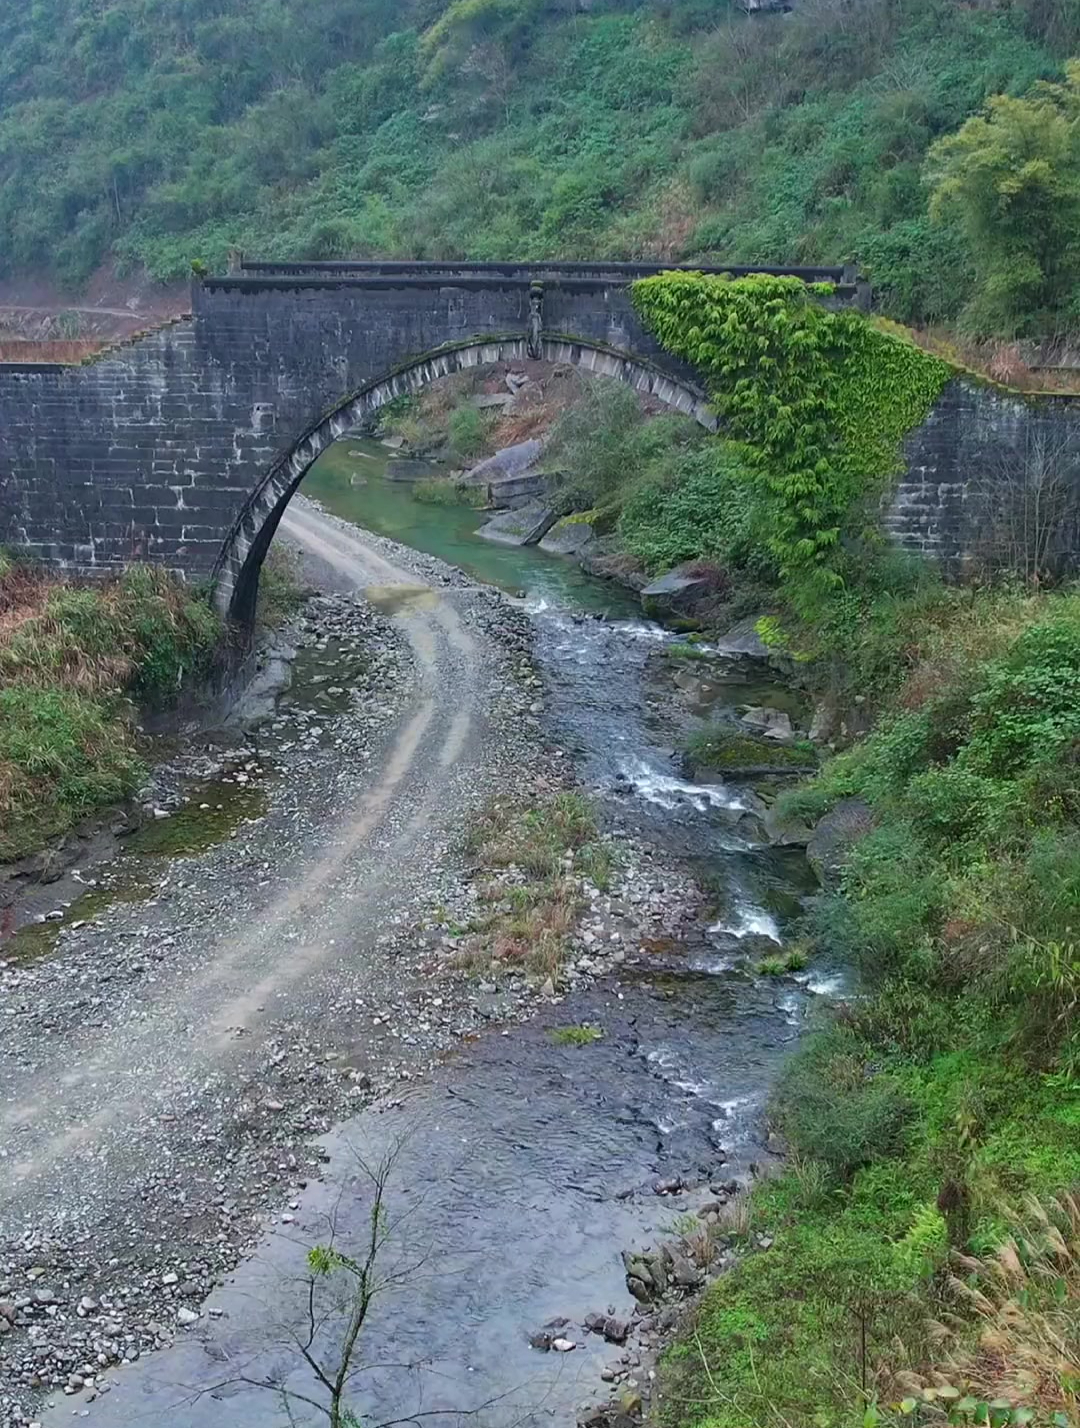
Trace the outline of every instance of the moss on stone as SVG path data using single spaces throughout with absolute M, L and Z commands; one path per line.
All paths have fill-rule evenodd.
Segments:
M 687 747 L 688 756 L 694 768 L 725 773 L 792 772 L 804 771 L 816 767 L 816 757 L 808 745 L 787 745 L 741 733 L 731 729 L 714 727 L 702 729 L 692 736 Z

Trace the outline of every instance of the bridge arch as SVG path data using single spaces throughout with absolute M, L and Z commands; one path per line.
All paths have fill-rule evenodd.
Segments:
M 219 611 L 242 625 L 249 626 L 253 618 L 262 563 L 285 510 L 312 465 L 330 445 L 397 397 L 415 394 L 433 382 L 454 373 L 484 365 L 533 359 L 572 367 L 591 374 L 616 379 L 690 417 L 712 432 L 717 424 L 704 391 L 686 381 L 678 380 L 645 358 L 587 339 L 558 336 L 543 337 L 531 354 L 525 336 L 482 336 L 440 347 L 359 388 L 305 432 L 286 456 L 274 463 L 257 484 L 224 541 L 213 571 L 214 598 Z

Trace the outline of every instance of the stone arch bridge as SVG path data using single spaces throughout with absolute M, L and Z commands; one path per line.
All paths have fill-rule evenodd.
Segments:
M 615 377 L 710 425 L 704 393 L 691 370 L 664 352 L 636 318 L 628 290 L 634 280 L 664 269 L 642 264 L 385 263 L 243 264 L 226 276 L 194 281 L 191 313 L 105 351 L 79 365 L 0 363 L 0 544 L 25 549 L 47 564 L 81 574 L 106 573 L 134 560 L 152 560 L 192 578 L 210 578 L 218 608 L 244 623 L 252 616 L 261 562 L 289 500 L 322 449 L 388 401 L 463 367 L 529 356 Z M 837 300 L 855 302 L 860 292 L 851 269 L 766 269 L 837 284 Z

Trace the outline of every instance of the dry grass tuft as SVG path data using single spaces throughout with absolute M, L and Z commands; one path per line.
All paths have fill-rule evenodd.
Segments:
M 525 809 L 496 801 L 474 820 L 466 845 L 480 868 L 490 873 L 479 892 L 492 911 L 476 925 L 460 957 L 462 965 L 481 972 L 496 963 L 517 965 L 533 975 L 557 983 L 569 939 L 584 902 L 586 884 L 607 887 L 612 869 L 610 850 L 598 840 L 594 814 L 588 802 L 574 791 L 544 793 L 536 804 Z
M 1080 1422 L 1080 1197 L 1064 1194 L 1044 1204 L 1030 1199 L 1021 1215 L 1011 1217 L 1011 1232 L 995 1253 L 980 1257 L 957 1255 L 947 1286 L 959 1313 L 943 1315 L 931 1325 L 931 1339 L 939 1345 L 942 1359 L 922 1377 L 922 1386 L 948 1382 L 980 1401 L 1004 1400 L 1038 1411 L 1040 1421 L 1052 1422 L 1058 1413 L 1068 1422 Z M 974 1318 L 979 1331 L 973 1336 L 970 1325 Z
M 54 363 L 68 365 L 77 364 L 103 350 L 108 344 L 105 340 L 83 339 L 18 339 L 0 341 L 0 363 Z

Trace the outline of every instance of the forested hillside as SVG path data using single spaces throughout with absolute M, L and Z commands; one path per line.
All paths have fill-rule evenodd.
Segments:
M 860 261 L 895 317 L 918 322 L 956 319 L 981 332 L 1030 331 L 1080 315 L 1080 146 L 1076 89 L 1032 90 L 1042 80 L 1059 81 L 1080 40 L 1078 0 L 796 0 L 795 13 L 747 15 L 729 0 L 33 0 L 8 0 L 0 10 L 0 277 L 43 271 L 75 289 L 108 258 L 164 279 L 185 274 L 194 258 L 218 267 L 233 244 L 264 256 L 662 257 L 681 260 Z M 949 144 L 933 147 L 999 94 L 1027 96 Z

